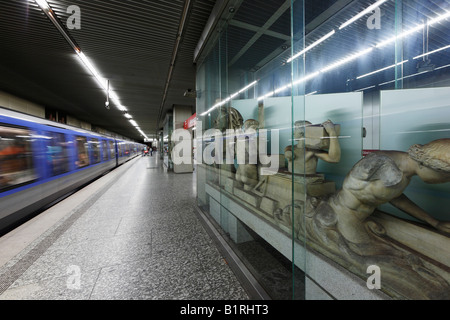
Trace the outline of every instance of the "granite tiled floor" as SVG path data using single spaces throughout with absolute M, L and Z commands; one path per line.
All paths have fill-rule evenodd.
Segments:
M 138 157 L 93 183 L 100 184 L 94 193 L 79 199 L 80 205 L 71 209 L 49 229 L 29 244 L 0 268 L 0 299 L 59 299 L 108 300 L 113 299 L 128 300 L 135 299 L 182 300 L 245 299 L 249 298 L 198 219 L 195 206 L 196 196 L 195 174 L 178 174 L 167 172 L 158 157 Z M 113 179 L 106 180 L 108 175 L 115 175 Z M 81 196 L 77 192 L 72 197 Z

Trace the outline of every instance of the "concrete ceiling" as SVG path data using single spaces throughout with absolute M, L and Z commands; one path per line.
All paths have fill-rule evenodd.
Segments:
M 290 14 L 291 0 L 59 0 L 46 0 L 70 38 L 92 62 L 103 78 L 109 80 L 112 89 L 145 134 L 151 139 L 162 127 L 166 113 L 178 105 L 191 107 L 195 113 L 195 97 L 185 96 L 187 89 L 195 90 L 195 63 L 202 52 L 206 54 L 211 47 L 198 45 L 216 42 L 221 27 L 228 24 L 226 52 L 229 71 L 233 69 L 255 73 L 275 57 L 290 56 L 291 35 Z M 34 0 L 9 0 L 0 2 L 0 89 L 44 106 L 64 112 L 92 125 L 140 141 L 144 139 L 113 102 L 109 110 L 105 108 L 106 93 L 79 59 L 73 48 Z M 304 31 L 306 43 L 311 43 L 329 31 L 328 24 L 339 25 L 373 2 L 369 0 L 304 0 Z M 350 32 L 329 40 L 337 43 L 317 48 L 317 54 L 309 58 L 309 65 L 331 60 L 346 53 L 349 47 L 354 46 L 354 39 L 374 43 L 376 37 L 385 35 L 385 31 L 368 33 L 355 23 Z M 450 7 L 450 0 L 431 0 L 417 3 L 406 3 L 403 8 L 405 27 L 413 25 L 416 20 L 434 16 Z M 448 44 L 448 26 L 441 23 L 430 38 L 430 48 L 438 48 Z M 72 13 L 68 8 L 73 4 L 80 9 L 80 29 L 69 29 Z M 382 7 L 387 24 L 394 15 L 394 6 L 389 2 Z M 388 64 L 380 54 L 372 62 L 374 71 Z M 436 66 L 446 65 L 448 57 L 443 53 L 432 58 Z M 412 55 L 422 47 L 413 43 Z M 329 88 L 328 92 L 341 92 L 341 88 Z M 375 84 L 365 82 L 362 87 Z M 409 74 L 417 71 L 413 66 Z
M 121 103 L 150 139 L 161 127 L 166 113 L 176 105 L 190 106 L 195 113 L 195 98 L 184 96 L 185 91 L 189 89 L 195 90 L 195 75 L 194 52 L 216 1 L 208 0 L 48 0 L 47 2 L 72 40 L 90 60 L 102 77 L 110 82 L 110 88 L 117 94 Z M 0 90 L 69 115 L 98 127 L 140 141 L 144 139 L 112 101 L 109 110 L 105 108 L 106 94 L 92 74 L 83 64 L 73 48 L 34 0 L 9 0 L 0 2 Z M 80 9 L 79 19 L 74 21 L 76 11 L 67 11 L 73 4 Z M 79 21 L 79 29 L 70 29 Z

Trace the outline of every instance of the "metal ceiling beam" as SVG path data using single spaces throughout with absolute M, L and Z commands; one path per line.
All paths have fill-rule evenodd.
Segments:
M 157 125 L 159 128 L 161 120 L 164 107 L 167 97 L 168 91 L 172 77 L 175 64 L 178 53 L 179 47 L 183 37 L 187 19 L 188 19 L 189 15 L 192 5 L 192 0 L 186 0 L 185 3 L 180 22 L 174 47 L 167 77 L 165 84 L 165 87 L 163 92 L 163 96 L 158 115 Z
M 317 28 L 322 24 L 328 20 L 330 18 L 353 2 L 355 1 L 353 0 L 339 0 L 318 16 L 312 21 L 307 25 L 305 27 L 305 34 L 307 34 Z
M 247 43 L 233 58 L 228 65 L 231 66 L 250 48 L 267 30 L 274 23 L 275 23 L 282 14 L 291 7 L 291 0 L 287 0 L 284 4 L 282 4 L 278 10 L 270 17 L 262 27 L 258 29 L 258 31 Z
M 240 28 L 249 30 L 255 32 L 261 32 L 266 35 L 276 38 L 282 39 L 283 40 L 288 41 L 292 38 L 290 36 L 277 32 L 265 29 L 266 30 L 261 30 L 261 28 L 241 21 L 235 20 L 230 20 L 229 25 L 238 27 Z
M 197 63 L 202 55 L 205 56 L 205 55 L 211 47 L 211 45 L 215 44 L 217 39 L 220 35 L 220 32 L 222 28 L 227 22 L 232 21 L 232 17 L 238 10 L 243 0 L 218 0 L 215 4 L 200 38 L 195 49 L 193 62 Z
M 215 4 L 204 29 L 197 45 L 194 52 L 194 56 L 193 60 L 195 64 L 206 44 L 212 32 L 216 26 L 220 17 L 222 14 L 229 0 L 219 0 Z
M 53 23 L 60 33 L 66 40 L 74 50 L 74 51 L 78 53 L 81 51 L 80 48 L 76 42 L 69 34 L 67 30 L 63 24 L 62 26 L 62 24 L 50 6 L 44 1 L 44 2 L 38 0 L 34 0 L 39 6 L 52 23 Z
M 305 26 L 305 37 L 311 32 L 313 31 L 337 13 L 342 10 L 356 0 L 339 0 Z M 258 69 L 262 67 L 269 62 L 274 58 L 281 54 L 283 51 L 281 47 L 274 51 L 256 65 Z M 284 44 L 288 49 L 291 45 L 291 37 L 289 37 Z

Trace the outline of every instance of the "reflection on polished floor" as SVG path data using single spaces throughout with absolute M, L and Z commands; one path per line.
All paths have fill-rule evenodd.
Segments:
M 0 299 L 44 299 L 48 300 L 65 299 L 100 300 L 119 299 L 123 300 L 140 299 L 196 299 L 248 299 L 249 297 L 201 224 L 196 211 L 196 185 L 195 174 L 177 174 L 165 171 L 158 154 L 151 157 L 138 157 L 126 163 L 70 196 L 10 233 L 0 238 Z

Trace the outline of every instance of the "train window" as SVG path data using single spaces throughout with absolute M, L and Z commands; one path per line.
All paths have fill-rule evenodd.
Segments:
M 102 161 L 104 161 L 108 160 L 108 155 L 107 142 L 104 140 L 101 141 L 102 147 Z
M 115 152 L 116 154 L 114 142 L 110 140 L 109 143 L 110 155 L 110 159 L 114 159 L 115 157 Z
M 51 176 L 55 176 L 69 171 L 69 166 L 68 147 L 63 133 L 52 132 L 48 132 L 47 135 L 49 139 L 47 140 L 46 153 L 46 159 Z
M 93 163 L 97 163 L 100 162 L 100 147 L 99 140 L 95 138 L 91 138 L 90 142 L 92 153 L 92 157 Z
M 37 175 L 33 164 L 32 147 L 32 132 L 25 128 L 21 128 L 11 127 L 0 124 L 0 192 L 2 192 L 31 182 L 37 179 Z
M 79 168 L 89 165 L 88 149 L 87 138 L 82 136 L 76 136 L 77 157 L 76 166 Z

